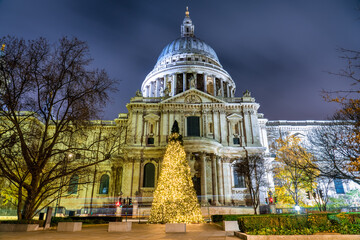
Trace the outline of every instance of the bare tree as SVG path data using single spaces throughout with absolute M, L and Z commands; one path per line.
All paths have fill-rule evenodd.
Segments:
M 312 196 L 320 212 L 321 211 L 327 211 L 327 205 L 329 201 L 329 193 L 330 187 L 333 182 L 333 179 L 326 177 L 318 177 L 316 180 L 317 186 L 316 188 L 312 190 Z
M 93 69 L 89 67 L 91 60 L 88 47 L 86 43 L 75 38 L 61 38 L 58 43 L 52 45 L 44 38 L 27 41 L 13 37 L 2 37 L 0 42 L 6 45 L 0 61 L 0 173 L 16 191 L 18 215 L 18 219 L 31 219 L 38 209 L 54 201 L 59 191 L 63 190 L 69 186 L 72 174 L 85 176 L 90 167 L 109 159 L 112 153 L 116 152 L 121 142 L 118 134 L 121 130 L 114 126 L 99 138 L 93 137 L 92 129 L 94 123 L 89 120 L 96 118 L 107 100 L 109 91 L 114 90 L 114 81 L 110 79 L 104 70 Z
M 249 192 L 251 199 L 252 205 L 254 209 L 254 213 L 257 214 L 258 207 L 260 206 L 260 192 L 262 188 L 267 186 L 267 182 L 265 178 L 266 171 L 266 167 L 264 161 L 263 155 L 259 154 L 253 154 L 246 157 L 240 160 L 234 164 L 235 169 L 239 175 L 242 175 L 245 179 L 246 186 Z
M 341 121 L 335 121 L 330 124 L 321 126 L 312 130 L 309 135 L 309 140 L 310 144 L 309 149 L 315 157 L 316 160 L 312 162 L 308 162 L 302 167 L 305 169 L 315 169 L 319 171 L 319 176 L 326 177 L 333 179 L 344 179 L 353 181 L 360 184 L 360 172 L 352 165 L 357 162 L 350 160 L 358 158 L 358 154 L 354 147 L 359 147 L 356 142 L 352 141 L 352 136 L 357 136 L 354 132 L 354 126 L 352 123 Z
M 320 145 L 320 158 L 324 163 L 320 165 L 322 169 L 322 173 L 336 178 L 347 179 L 360 183 L 360 101 L 359 96 L 360 90 L 359 86 L 360 82 L 360 52 L 354 50 L 340 49 L 341 57 L 346 63 L 345 68 L 334 74 L 352 81 L 348 88 L 335 91 L 324 91 L 323 94 L 326 100 L 330 102 L 335 102 L 339 104 L 340 108 L 334 115 L 332 119 L 335 122 L 330 126 L 324 126 L 314 131 L 312 138 L 312 142 Z

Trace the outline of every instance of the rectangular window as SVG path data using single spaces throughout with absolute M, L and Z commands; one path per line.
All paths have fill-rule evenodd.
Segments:
M 233 138 L 233 144 L 235 145 L 239 145 L 240 143 L 240 139 L 238 138 Z
M 237 188 L 245 188 L 245 180 L 243 175 L 238 173 L 237 169 L 235 167 L 233 172 L 234 174 L 234 187 Z
M 150 136 L 147 140 L 147 144 L 150 145 L 154 144 L 154 138 L 150 138 Z
M 200 119 L 199 117 L 191 116 L 192 117 L 187 117 L 187 136 L 200 136 Z
M 342 180 L 340 179 L 334 179 L 335 190 L 337 194 L 345 194 L 345 193 Z

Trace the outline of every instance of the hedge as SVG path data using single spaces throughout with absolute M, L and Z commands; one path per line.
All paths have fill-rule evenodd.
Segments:
M 346 234 L 360 234 L 360 213 L 317 213 L 315 214 L 278 214 L 256 215 L 213 215 L 212 218 L 213 222 L 228 221 L 238 220 L 240 231 L 253 235 L 293 235 L 295 234 L 308 235 L 320 232 L 326 232 Z

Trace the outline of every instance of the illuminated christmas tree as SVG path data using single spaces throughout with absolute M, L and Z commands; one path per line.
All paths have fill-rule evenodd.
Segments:
M 179 133 L 177 121 L 175 120 L 166 150 L 163 161 L 159 179 L 154 195 L 149 221 L 153 223 L 196 223 L 203 222 L 200 206 L 196 194 L 191 177 L 189 165 L 186 156 L 183 145 L 182 137 Z

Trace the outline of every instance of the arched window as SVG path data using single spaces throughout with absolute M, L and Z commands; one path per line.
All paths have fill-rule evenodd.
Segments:
M 109 176 L 107 174 L 103 174 L 105 175 L 102 175 L 100 181 L 99 194 L 108 194 L 109 186 Z
M 68 193 L 69 194 L 77 194 L 78 185 L 79 177 L 79 176 L 75 174 L 73 175 L 72 175 L 69 182 Z
M 143 187 L 154 187 L 155 179 L 155 168 L 154 164 L 150 163 L 147 163 L 146 165 L 145 163 L 144 170 Z

